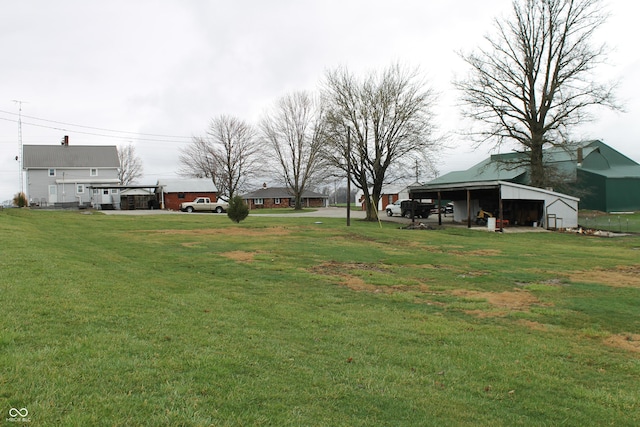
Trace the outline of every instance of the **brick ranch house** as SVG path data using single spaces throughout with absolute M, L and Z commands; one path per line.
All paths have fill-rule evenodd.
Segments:
M 293 193 L 288 187 L 268 187 L 264 184 L 261 189 L 245 194 L 241 196 L 250 209 L 277 208 L 293 208 L 295 204 Z M 304 191 L 302 195 L 302 203 L 303 207 L 315 207 L 319 208 L 328 206 L 328 196 L 318 193 L 310 191 Z
M 159 204 L 162 209 L 175 210 L 179 210 L 179 205 L 184 202 L 192 201 L 199 197 L 209 197 L 213 203 L 218 200 L 218 194 L 217 189 L 210 179 L 161 179 L 157 181 L 157 195 Z

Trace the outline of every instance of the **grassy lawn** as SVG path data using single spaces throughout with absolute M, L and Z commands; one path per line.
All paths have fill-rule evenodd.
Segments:
M 640 239 L 636 236 L 607 239 L 572 234 L 534 233 L 498 234 L 455 228 L 436 231 L 400 229 L 398 224 L 354 221 L 348 229 L 342 219 L 274 218 L 251 215 L 238 225 L 221 215 L 116 216 L 12 209 L 0 212 L 2 244 L 0 293 L 0 423 L 12 408 L 27 408 L 32 425 L 111 426 L 152 425 L 191 426 L 519 426 L 640 425 Z

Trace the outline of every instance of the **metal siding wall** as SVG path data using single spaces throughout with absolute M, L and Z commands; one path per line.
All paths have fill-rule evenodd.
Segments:
M 580 194 L 580 209 L 607 211 L 607 198 L 606 181 L 604 177 L 594 174 L 579 170 L 578 173 L 578 185 L 583 194 Z
M 549 198 L 545 203 L 547 215 L 555 214 L 558 220 L 556 226 L 561 228 L 578 227 L 578 203 L 571 200 L 555 198 Z M 548 227 L 549 223 L 544 225 Z
M 640 211 L 640 179 L 632 178 L 622 178 L 620 179 L 608 179 L 606 182 L 606 212 L 629 211 Z

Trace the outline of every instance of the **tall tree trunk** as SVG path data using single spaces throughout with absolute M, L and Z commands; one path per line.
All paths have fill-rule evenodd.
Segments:
M 536 187 L 541 188 L 545 187 L 547 181 L 545 175 L 545 171 L 543 159 L 543 140 L 542 135 L 534 135 L 532 142 L 531 140 L 530 161 L 530 185 Z

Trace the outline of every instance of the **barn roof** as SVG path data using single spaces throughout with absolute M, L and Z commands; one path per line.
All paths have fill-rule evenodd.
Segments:
M 574 174 L 577 168 L 593 173 L 608 177 L 640 177 L 640 165 L 597 139 L 573 144 L 569 148 L 553 147 L 544 150 L 544 161 L 569 175 Z M 446 184 L 463 183 L 475 181 L 506 181 L 527 184 L 528 168 L 523 164 L 512 163 L 526 158 L 527 153 L 511 152 L 512 153 L 493 154 L 488 158 L 464 171 L 456 171 L 448 173 L 429 182 L 426 184 Z M 578 160 L 581 155 L 582 163 Z

